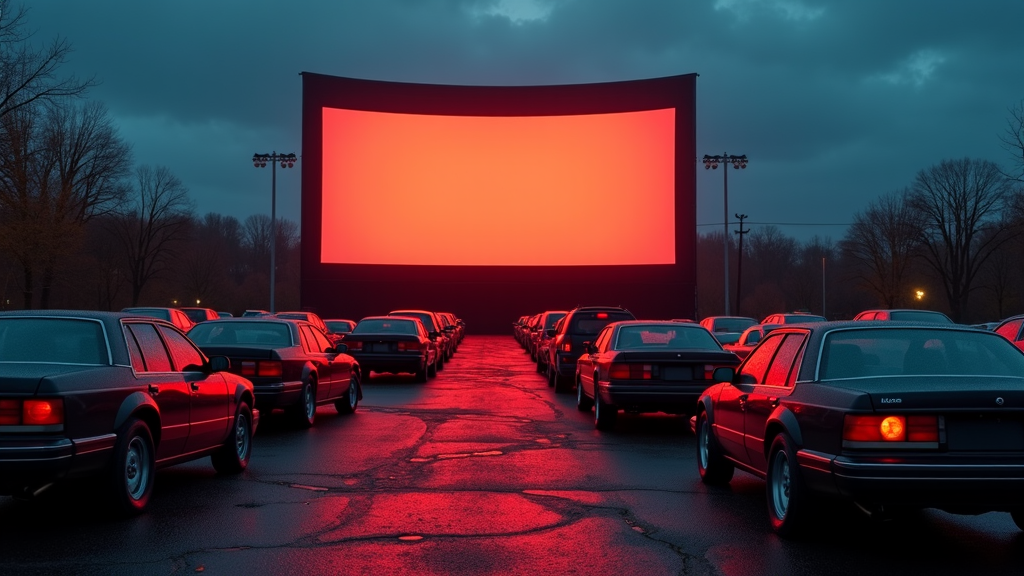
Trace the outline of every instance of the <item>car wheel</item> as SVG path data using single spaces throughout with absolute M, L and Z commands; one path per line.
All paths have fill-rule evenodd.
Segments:
M 237 474 L 245 470 L 251 456 L 253 431 L 252 424 L 252 413 L 247 404 L 241 403 L 237 409 L 232 430 L 219 450 L 211 455 L 212 465 L 217 472 L 223 474 Z
M 563 377 L 556 371 L 554 373 L 554 379 L 553 386 L 556 393 L 561 393 L 568 392 L 570 389 L 567 378 Z
M 618 409 L 613 405 L 605 404 L 601 399 L 595 387 L 594 401 L 595 423 L 596 428 L 601 431 L 611 431 L 615 425 L 618 413 Z
M 773 530 L 781 537 L 791 537 L 797 535 L 804 527 L 806 523 L 805 519 L 811 508 L 810 496 L 798 468 L 792 440 L 787 434 L 781 433 L 773 440 L 769 454 L 766 484 L 768 516 Z
M 294 420 L 300 427 L 309 428 L 313 426 L 315 422 L 316 408 L 315 383 L 310 379 L 304 382 L 301 393 L 299 403 L 293 407 Z
M 541 356 L 538 355 L 536 363 L 536 372 L 539 373 L 545 373 L 546 371 L 546 367 L 544 363 L 542 361 Z
M 359 394 L 359 383 L 357 377 L 353 376 L 350 379 L 350 384 L 347 392 L 344 398 L 340 398 L 335 401 L 335 407 L 339 414 L 351 414 L 355 412 L 358 406 Z
M 547 379 L 548 387 L 553 387 L 555 382 L 554 379 L 554 370 L 552 365 L 548 364 L 547 369 L 547 375 L 546 373 Z
M 123 425 L 116 441 L 113 462 L 110 470 L 109 487 L 114 505 L 121 514 L 138 514 L 144 510 L 151 496 L 155 478 L 155 449 L 149 427 L 142 420 L 131 418 Z
M 703 483 L 710 485 L 723 485 L 731 481 L 735 470 L 734 465 L 724 457 L 718 444 L 713 435 L 706 413 L 702 411 L 698 417 L 697 433 L 698 437 L 698 459 L 698 472 Z
M 577 380 L 577 409 L 581 412 L 589 412 L 593 406 L 593 401 L 584 394 L 582 384 Z
M 445 363 L 444 360 L 443 355 L 439 354 L 436 363 L 436 371 L 443 371 Z
M 426 377 L 437 377 L 437 366 L 435 362 L 426 367 L 425 372 Z M 426 378 L 423 378 L 422 382 L 426 382 Z

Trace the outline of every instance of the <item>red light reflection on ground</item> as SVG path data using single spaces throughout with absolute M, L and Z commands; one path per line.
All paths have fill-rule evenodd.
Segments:
M 675 263 L 674 209 L 675 179 L 675 109 L 610 114 L 522 117 L 479 117 L 402 114 L 323 108 L 323 188 L 321 262 L 328 263 L 418 265 L 618 265 Z M 446 241 L 446 228 L 457 225 L 459 242 Z M 571 224 L 562 217 L 573 213 Z

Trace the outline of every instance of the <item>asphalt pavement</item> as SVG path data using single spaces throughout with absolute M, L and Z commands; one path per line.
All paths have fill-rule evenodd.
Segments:
M 207 459 L 160 470 L 150 510 L 140 517 L 124 519 L 109 514 L 96 486 L 81 485 L 56 489 L 29 503 L 0 496 L 0 574 L 257 574 L 306 575 L 327 574 L 506 575 L 523 574 L 652 575 L 863 574 L 1020 574 L 1024 565 L 1024 537 L 1005 513 L 963 517 L 930 510 L 880 523 L 841 507 L 819 511 L 820 529 L 801 541 L 783 541 L 772 534 L 765 515 L 764 482 L 738 471 L 729 488 L 711 489 L 700 483 L 695 464 L 695 441 L 681 416 L 621 414 L 615 432 L 596 432 L 592 415 L 576 411 L 575 395 L 556 395 L 510 336 L 469 336 L 436 379 L 417 385 L 410 376 L 375 375 L 364 384 L 364 398 L 354 416 L 338 415 L 332 406 L 319 407 L 315 428 L 300 431 L 283 418 L 263 416 L 249 469 L 240 476 L 218 476 Z

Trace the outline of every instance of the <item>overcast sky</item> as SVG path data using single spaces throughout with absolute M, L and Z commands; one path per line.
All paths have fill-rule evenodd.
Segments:
M 373 0 L 218 0 L 159 2 L 132 0 L 31 0 L 28 22 L 38 43 L 66 36 L 76 49 L 64 71 L 101 82 L 88 95 L 105 103 L 133 150 L 136 163 L 167 166 L 188 185 L 200 213 L 215 212 L 240 218 L 270 211 L 270 169 L 256 170 L 250 162 L 253 152 L 300 152 L 301 71 L 379 80 L 450 84 L 512 85 L 605 82 L 697 73 L 697 154 L 747 154 L 750 166 L 740 173 L 729 171 L 729 213 L 746 213 L 752 223 L 778 223 L 783 232 L 802 240 L 817 235 L 841 239 L 846 227 L 797 225 L 847 222 L 881 194 L 908 186 L 917 172 L 945 159 L 970 157 L 1008 164 L 1009 156 L 998 140 L 1013 106 L 1024 100 L 1024 0 Z M 701 232 L 722 229 L 722 171 L 698 170 L 698 221 Z M 299 222 L 299 171 L 278 172 L 278 215 Z

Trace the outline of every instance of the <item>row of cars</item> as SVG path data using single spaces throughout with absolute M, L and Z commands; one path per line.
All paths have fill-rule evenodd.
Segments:
M 364 318 L 349 333 L 332 339 L 320 324 L 301 313 L 206 319 L 184 332 L 163 309 L 121 312 L 71 311 L 0 311 L 0 494 L 33 497 L 58 482 L 99 476 L 115 509 L 123 513 L 140 513 L 150 501 L 157 469 L 208 456 L 219 473 L 239 473 L 247 467 L 260 417 L 280 409 L 299 426 L 313 427 L 318 405 L 333 404 L 339 413 L 352 414 L 362 398 L 362 383 L 374 372 L 410 371 L 425 379 L 453 355 L 464 333 L 464 324 L 453 315 L 419 310 L 396 310 L 385 316 Z
M 697 441 L 697 471 L 704 484 L 729 484 L 737 468 L 765 480 L 768 519 L 773 530 L 785 538 L 812 530 L 820 503 L 831 500 L 855 504 L 862 511 L 882 517 L 912 509 L 937 508 L 953 513 L 1008 512 L 1017 526 L 1024 530 L 1024 353 L 1002 334 L 928 317 L 903 320 L 893 311 L 869 311 L 873 317 L 840 322 L 801 318 L 769 318 L 772 326 L 742 360 L 719 343 L 707 327 L 692 322 L 611 320 L 573 350 L 577 407 L 585 413 L 593 410 L 596 427 L 609 430 L 619 409 L 687 414 Z M 1021 335 L 1024 319 L 1007 325 L 1006 334 Z M 572 310 L 553 329 L 555 336 L 564 330 Z M 525 333 L 519 328 L 516 338 L 529 350 Z

